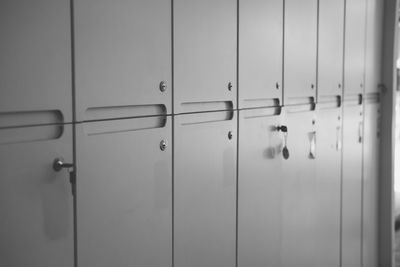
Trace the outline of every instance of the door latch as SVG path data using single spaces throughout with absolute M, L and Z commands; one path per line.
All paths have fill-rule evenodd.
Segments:
M 310 146 L 309 158 L 311 159 L 315 159 L 316 157 L 316 133 L 315 131 L 311 133 Z

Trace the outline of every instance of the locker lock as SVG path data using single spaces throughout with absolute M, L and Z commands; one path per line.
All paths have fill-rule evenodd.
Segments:
M 228 85 L 228 90 L 231 91 L 232 91 L 233 86 L 232 82 L 229 82 Z
M 75 166 L 71 163 L 65 163 L 63 158 L 61 156 L 60 158 L 56 158 L 53 162 L 53 169 L 57 172 L 61 171 L 63 169 L 70 169 L 74 167 Z
M 161 81 L 159 87 L 159 88 L 161 92 L 165 92 L 167 88 L 167 86 L 166 81 Z
M 164 140 L 163 139 L 160 143 L 160 149 L 161 151 L 165 151 L 167 147 L 167 142 Z
M 234 132 L 230 131 L 228 133 L 228 138 L 230 141 L 233 137 L 233 133 Z
M 288 132 L 287 126 L 281 125 L 283 126 L 277 126 L 276 130 L 277 128 L 277 131 L 280 131 L 286 133 Z
M 276 83 L 276 86 L 275 86 L 278 91 L 280 89 L 280 85 L 277 81 Z

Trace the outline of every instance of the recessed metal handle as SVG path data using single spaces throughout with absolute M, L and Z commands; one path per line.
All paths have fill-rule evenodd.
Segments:
M 361 143 L 363 142 L 363 122 L 361 122 L 359 123 L 358 136 L 359 134 L 358 142 Z
M 342 142 L 341 131 L 341 127 L 339 126 L 337 126 L 337 137 L 336 146 L 336 150 L 339 151 L 342 149 Z
M 74 164 L 70 163 L 65 163 L 63 158 L 61 156 L 60 158 L 56 158 L 53 163 L 53 169 L 57 172 L 61 171 L 63 169 L 70 169 L 74 167 Z
M 315 159 L 316 157 L 316 133 L 315 131 L 311 133 L 310 147 L 309 158 L 311 159 Z

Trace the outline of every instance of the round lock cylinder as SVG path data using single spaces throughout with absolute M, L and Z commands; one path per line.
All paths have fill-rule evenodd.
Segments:
M 229 82 L 228 85 L 228 90 L 231 91 L 232 91 L 233 86 L 232 82 Z
M 230 131 L 228 133 L 228 138 L 230 141 L 233 137 L 233 133 L 234 132 Z
M 163 139 L 160 143 L 160 149 L 161 151 L 165 151 L 167 147 L 168 146 L 166 141 L 164 140 Z
M 166 81 L 161 81 L 159 87 L 159 88 L 161 92 L 165 92 L 167 89 L 167 85 Z

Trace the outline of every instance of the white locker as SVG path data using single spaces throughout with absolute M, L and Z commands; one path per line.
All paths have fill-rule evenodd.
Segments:
M 380 109 L 379 94 L 367 95 L 365 106 L 364 122 L 363 165 L 363 245 L 362 249 L 363 261 L 363 267 L 373 267 L 378 266 L 378 261 L 379 257 L 378 253 L 379 249 L 379 199 L 380 177 L 379 173 L 380 129 Z
M 133 1 L 119 0 L 79 0 L 74 3 L 75 48 L 76 112 L 77 121 L 89 121 L 99 119 L 120 118 L 136 116 L 133 109 L 140 107 L 147 107 L 139 116 L 152 115 L 157 115 L 156 109 L 163 109 L 167 113 L 171 113 L 172 80 L 171 23 L 171 0 L 137 0 Z
M 316 236 L 316 229 L 318 224 L 316 211 L 317 207 L 316 196 L 316 158 L 318 156 L 316 149 L 318 137 L 316 130 L 315 112 L 311 110 L 309 105 L 297 107 L 286 109 L 283 125 L 287 126 L 287 139 L 286 146 L 290 156 L 283 160 L 282 203 L 282 266 L 287 267 L 306 267 L 315 266 Z
M 175 142 L 174 155 L 174 267 L 214 266 L 223 267 L 234 267 L 236 260 L 236 170 L 237 118 L 234 112 L 229 111 L 225 112 L 216 112 L 181 115 L 174 117 L 174 138 Z
M 64 158 L 63 162 L 72 164 L 72 125 L 49 125 L 45 126 L 37 126 L 0 129 L 0 266 L 9 267 L 39 266 L 44 267 L 74 267 L 74 233 L 73 200 L 72 189 L 69 172 L 74 169 L 62 169 L 58 171 L 53 168 L 54 161 L 58 158 Z
M 239 86 L 238 90 L 239 100 L 239 109 L 248 108 L 272 106 L 282 104 L 282 99 L 283 43 L 283 17 L 284 13 L 283 8 L 284 4 L 284 0 L 239 0 L 239 64 Z
M 344 93 L 346 95 L 354 95 L 362 93 L 364 89 L 365 49 L 365 40 L 366 6 L 366 0 L 346 0 L 346 12 L 345 35 L 345 53 L 344 76 L 344 86 L 345 84 Z
M 307 104 L 316 100 L 316 81 L 317 45 L 317 0 L 306 0 L 302 1 L 296 0 L 285 0 L 284 58 L 284 105 L 297 104 Z
M 315 261 L 315 266 L 336 267 L 340 267 L 340 229 L 341 195 L 341 170 L 342 136 L 342 110 L 339 103 L 331 103 L 318 105 L 316 128 L 317 126 L 316 161 L 316 183 L 315 188 L 316 200 L 316 215 L 317 223 L 314 230 L 314 234 L 316 238 L 315 253 L 314 257 Z
M 344 35 L 343 31 L 344 27 L 344 22 L 345 0 L 319 0 L 318 41 L 318 90 L 317 94 L 318 98 L 318 102 L 324 102 L 328 101 L 333 97 L 341 96 L 343 88 L 342 80 L 343 72 L 343 49 Z
M 121 120 L 102 121 L 78 124 L 76 129 L 77 177 L 77 222 L 78 266 L 116 267 L 141 266 L 172 266 L 172 133 L 170 117 L 160 116 Z
M 35 1 L 25 0 L 1 0 L 0 5 L 0 34 L 1 38 L 0 47 L 0 115 L 25 115 L 30 116 L 32 112 L 54 112 L 59 114 L 62 122 L 72 122 L 71 41 L 70 0 L 39 0 Z M 42 122 L 33 120 L 29 125 L 40 124 Z M 0 121 L 0 127 L 4 126 Z
M 342 242 L 341 247 L 341 266 L 346 267 L 361 267 L 361 244 L 362 232 L 361 228 L 362 224 L 362 146 L 363 124 L 362 105 L 359 105 L 359 100 L 344 102 L 343 128 L 342 183 L 342 229 L 341 238 Z
M 173 6 L 174 42 L 174 113 L 184 113 L 197 111 L 226 110 L 236 108 L 236 99 L 237 95 L 236 76 L 237 34 L 237 0 L 174 0 Z
M 238 267 L 263 267 L 268 266 L 283 267 L 281 250 L 282 246 L 282 202 L 283 160 L 282 151 L 284 143 L 284 133 L 278 130 L 281 124 L 280 108 L 271 108 L 267 109 L 258 109 L 239 111 L 239 139 L 238 174 Z
M 366 41 L 365 76 L 365 93 L 374 93 L 380 91 L 379 85 L 382 81 L 381 73 L 382 67 L 382 58 L 383 36 L 382 32 L 383 28 L 384 5 L 384 1 L 378 0 L 367 0 L 367 8 L 366 37 Z

